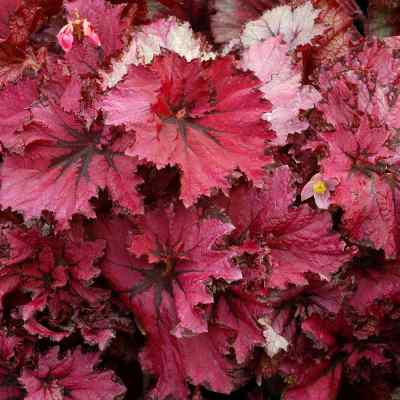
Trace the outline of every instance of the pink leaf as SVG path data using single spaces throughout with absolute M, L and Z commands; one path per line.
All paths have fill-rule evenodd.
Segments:
M 318 92 L 311 85 L 302 85 L 302 72 L 292 59 L 288 54 L 288 46 L 281 42 L 281 37 L 273 37 L 261 42 L 256 42 L 247 49 L 243 51 L 241 65 L 242 69 L 253 71 L 262 83 L 261 90 L 265 99 L 271 102 L 272 106 L 272 110 L 264 114 L 263 118 L 270 123 L 277 136 L 273 143 L 280 145 L 286 144 L 288 134 L 302 131 L 308 128 L 308 122 L 304 120 L 299 120 L 299 112 L 313 107 L 321 98 Z
M 162 85 L 155 105 L 151 104 L 152 96 L 148 96 L 148 90 L 155 80 L 148 73 L 148 83 L 140 84 L 138 88 L 129 92 L 130 83 L 129 78 L 106 97 L 104 108 L 108 114 L 106 118 L 108 123 L 122 123 L 136 131 L 136 143 L 128 149 L 127 154 L 154 162 L 159 168 L 169 165 L 178 165 L 182 171 L 182 184 L 181 197 L 186 207 L 192 205 L 200 195 L 209 195 L 213 188 L 227 189 L 230 185 L 226 179 L 237 167 L 258 183 L 262 174 L 262 167 L 270 161 L 264 154 L 264 142 L 272 137 L 261 117 L 269 108 L 257 95 L 257 81 L 248 75 L 237 72 L 230 57 L 211 62 L 207 67 L 196 60 L 189 63 L 172 54 L 159 58 L 153 63 L 152 70 L 160 76 Z M 129 95 L 125 104 L 139 103 L 138 108 L 139 112 L 131 113 L 120 113 L 121 100 Z M 140 70 L 134 69 L 131 74 L 135 77 Z M 144 116 L 142 112 L 151 109 L 151 113 Z M 139 90 L 139 96 L 133 96 Z
M 36 100 L 38 96 L 37 85 L 35 80 L 21 80 L 15 84 L 10 84 L 3 89 L 0 93 L 0 125 L 1 131 L 0 138 L 2 145 L 11 151 L 18 152 L 23 151 L 23 144 L 19 137 L 17 132 L 23 128 L 24 124 L 29 121 L 30 117 L 29 109 L 34 100 Z
M 272 0 L 214 0 L 213 7 L 215 9 L 215 13 L 212 17 L 211 22 L 212 33 L 216 42 L 220 44 L 229 42 L 233 39 L 239 38 L 242 29 L 247 21 L 257 18 L 266 10 L 280 4 L 280 1 Z
M 244 28 L 241 38 L 243 45 L 247 47 L 253 44 L 274 36 L 281 36 L 290 49 L 288 50 L 293 50 L 299 46 L 311 43 L 312 39 L 322 34 L 327 29 L 315 22 L 319 14 L 319 10 L 315 9 L 310 1 L 293 8 L 288 5 L 279 6 L 267 11 L 258 19 L 248 22 Z

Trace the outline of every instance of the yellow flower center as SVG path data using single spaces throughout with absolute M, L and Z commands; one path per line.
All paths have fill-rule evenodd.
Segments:
M 314 193 L 320 194 L 324 194 L 327 190 L 327 186 L 325 182 L 321 180 L 317 181 L 313 184 L 313 189 Z

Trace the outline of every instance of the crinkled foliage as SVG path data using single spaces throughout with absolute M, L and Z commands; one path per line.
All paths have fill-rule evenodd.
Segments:
M 310 85 L 302 85 L 302 78 L 301 69 L 296 66 L 288 54 L 289 49 L 287 45 L 281 42 L 281 39 L 272 37 L 262 41 L 255 41 L 250 47 L 243 51 L 241 65 L 242 69 L 251 71 L 259 78 L 262 83 L 260 88 L 263 94 L 264 98 L 271 102 L 273 110 L 266 112 L 262 118 L 269 122 L 276 133 L 275 144 L 282 145 L 286 144 L 288 134 L 293 133 L 300 132 L 308 128 L 308 121 L 299 119 L 301 110 L 306 110 L 313 107 L 320 99 L 320 94 Z
M 125 80 L 107 95 L 103 105 L 106 115 L 106 122 L 113 125 L 122 124 L 136 131 L 136 139 L 133 145 L 128 148 L 127 154 L 153 162 L 160 168 L 168 165 L 178 165 L 182 172 L 181 187 L 181 198 L 186 206 L 192 205 L 200 195 L 208 195 L 213 188 L 227 189 L 229 185 L 227 178 L 235 169 L 239 168 L 258 183 L 262 174 L 262 167 L 269 161 L 264 155 L 265 142 L 273 137 L 266 124 L 261 119 L 262 114 L 270 109 L 268 103 L 262 101 L 260 94 L 257 90 L 258 81 L 249 75 L 242 73 L 235 69 L 232 57 L 225 58 L 205 64 L 195 60 L 190 63 L 175 55 L 169 54 L 155 60 L 150 71 L 145 76 L 142 68 L 131 67 L 131 72 Z M 120 103 L 125 103 L 125 107 L 131 109 L 135 107 L 135 113 L 120 114 Z M 156 84 L 158 78 L 160 82 L 160 89 L 153 95 L 149 92 Z
M 345 249 L 345 245 L 340 239 L 339 235 L 331 231 L 331 218 L 329 213 L 313 211 L 308 206 L 292 207 L 295 193 L 291 186 L 291 176 L 287 167 L 281 167 L 270 177 L 266 179 L 265 188 L 259 189 L 246 185 L 236 188 L 230 195 L 230 200 L 221 202 L 236 229 L 233 234 L 235 239 L 245 244 L 244 251 L 249 246 L 249 241 L 255 243 L 255 251 L 265 255 L 269 263 L 271 270 L 269 284 L 273 287 L 283 288 L 290 283 L 302 285 L 307 282 L 304 276 L 305 272 L 314 272 L 324 279 L 330 279 L 330 275 L 337 270 L 352 257 Z
M 397 258 L 399 242 L 398 220 L 399 176 L 396 137 L 396 117 L 398 108 L 395 84 L 398 78 L 398 60 L 393 54 L 393 50 L 375 40 L 356 50 L 355 56 L 347 60 L 348 66 L 344 68 L 337 65 L 321 75 L 324 99 L 320 106 L 329 122 L 333 125 L 334 131 L 321 133 L 321 138 L 327 142 L 329 155 L 321 163 L 323 173 L 328 177 L 339 179 L 339 184 L 335 192 L 334 201 L 345 210 L 343 223 L 351 238 L 364 245 L 384 250 L 388 258 Z
M 18 374 L 18 367 L 20 367 L 23 360 L 23 343 L 18 337 L 11 335 L 7 336 L 3 331 L 0 335 L 0 397 L 5 400 L 11 400 L 20 397 L 22 394 L 22 389 L 19 385 L 17 380 Z
M 38 217 L 45 210 L 53 212 L 61 228 L 65 228 L 74 214 L 80 213 L 90 217 L 96 216 L 88 200 L 97 196 L 100 189 L 108 188 L 112 197 L 121 206 L 135 213 L 141 211 L 141 201 L 135 187 L 142 181 L 135 174 L 138 160 L 124 155 L 126 137 L 117 129 L 106 127 L 100 122 L 94 121 L 90 127 L 85 126 L 84 122 L 71 113 L 66 113 L 55 104 L 50 103 L 46 105 L 40 104 L 33 108 L 31 124 L 17 136 L 22 143 L 25 148 L 24 155 L 8 154 L 1 170 L 2 184 L 0 191 L 0 202 L 2 206 L 22 211 L 27 218 Z
M 243 45 L 247 47 L 256 42 L 272 37 L 280 35 L 286 43 L 290 50 L 294 50 L 297 46 L 309 44 L 313 38 L 323 33 L 324 29 L 315 22 L 319 14 L 319 10 L 315 9 L 311 2 L 307 2 L 293 9 L 287 5 L 276 7 L 271 10 L 265 12 L 259 19 L 248 22 L 244 28 L 241 38 Z
M 397 399 L 399 392 L 400 338 L 400 189 L 399 83 L 400 77 L 399 3 L 394 0 L 371 0 L 367 8 L 356 0 L 2 0 L 0 14 L 0 400 L 153 400 L 273 399 L 292 400 Z
M 256 262 L 249 262 L 244 260 L 242 265 L 243 279 L 219 291 L 218 284 L 215 288 L 216 292 L 215 319 L 216 323 L 220 325 L 231 329 L 236 332 L 233 346 L 238 363 L 241 364 L 247 361 L 251 358 L 253 349 L 257 347 L 264 347 L 265 343 L 265 338 L 263 334 L 263 327 L 261 319 L 266 315 L 266 299 L 268 292 L 264 284 L 266 275 L 264 266 Z
M 181 400 L 187 397 L 186 379 L 196 384 L 202 384 L 213 390 L 229 393 L 235 385 L 234 372 L 235 366 L 226 358 L 227 344 L 224 339 L 230 335 L 229 330 L 209 326 L 207 322 L 207 306 L 213 303 L 213 297 L 209 287 L 214 279 L 222 279 L 228 282 L 235 281 L 241 278 L 241 272 L 230 263 L 231 252 L 224 250 L 212 250 L 215 241 L 231 231 L 232 227 L 214 219 L 200 219 L 195 209 L 185 210 L 181 204 L 175 209 L 158 209 L 150 213 L 138 222 L 137 228 L 124 219 L 116 219 L 100 223 L 95 230 L 108 244 L 106 257 L 102 266 L 103 274 L 136 315 L 138 322 L 148 339 L 141 357 L 145 369 L 157 376 L 157 384 L 152 393 L 153 398 L 166 398 L 170 395 Z M 219 365 L 218 371 L 211 371 L 208 366 L 214 363 Z M 134 234 L 136 228 L 140 233 Z
M 84 241 L 82 227 L 74 226 L 73 230 L 62 235 L 50 235 L 44 236 L 37 227 L 27 230 L 5 226 L 2 230 L 2 245 L 6 252 L 2 259 L 2 267 L 0 274 L 2 281 L 2 301 L 10 293 L 22 293 L 26 295 L 25 301 L 15 309 L 19 312 L 14 316 L 22 319 L 26 331 L 33 335 L 50 338 L 58 342 L 80 328 L 80 310 L 87 308 L 94 312 L 109 298 L 107 290 L 91 286 L 100 273 L 100 269 L 95 265 L 103 254 L 105 244 L 102 240 L 92 241 Z
M 247 22 L 255 19 L 261 15 L 264 11 L 280 4 L 280 1 L 266 0 L 252 0 L 248 1 L 240 0 L 214 0 L 213 5 L 215 12 L 211 19 L 211 27 L 214 38 L 217 43 L 227 43 L 234 39 L 239 38 L 242 29 Z
M 99 361 L 99 353 L 84 353 L 78 349 L 62 358 L 59 357 L 59 349 L 55 346 L 46 354 L 39 358 L 37 369 L 34 370 L 26 368 L 23 371 L 20 380 L 27 392 L 26 400 L 32 400 L 41 399 L 45 400 L 62 399 L 74 400 L 93 399 L 98 399 L 111 400 L 125 392 L 125 388 L 115 381 L 114 375 L 112 371 L 97 371 L 95 368 Z
M 122 45 L 122 37 L 126 27 L 126 21 L 122 20 L 123 5 L 117 5 L 115 6 L 103 0 L 77 0 L 66 3 L 67 17 L 70 20 L 74 20 L 77 16 L 82 19 L 86 18 L 92 25 L 94 30 L 99 37 L 102 48 L 106 57 L 113 55 L 117 51 L 121 49 Z
M 16 137 L 15 132 L 23 129 L 24 124 L 28 122 L 30 118 L 29 108 L 34 101 L 37 100 L 38 95 L 37 90 L 37 83 L 33 80 L 20 80 L 14 85 L 10 85 L 3 89 L 0 96 L 0 100 L 1 120 L 0 124 L 1 130 L 0 139 L 3 146 L 14 152 L 19 152 L 23 143 L 20 143 Z

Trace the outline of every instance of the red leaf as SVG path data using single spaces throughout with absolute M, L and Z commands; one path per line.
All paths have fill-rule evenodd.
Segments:
M 284 288 L 290 283 L 298 285 L 303 285 L 307 283 L 303 273 L 312 272 L 317 274 L 323 279 L 329 279 L 329 275 L 335 272 L 347 261 L 351 258 L 338 234 L 331 232 L 331 219 L 329 213 L 317 212 L 306 206 L 295 208 L 290 207 L 295 194 L 290 185 L 291 177 L 288 167 L 280 167 L 265 183 L 265 188 L 260 190 L 247 186 L 242 186 L 232 191 L 230 200 L 226 211 L 237 229 L 233 235 L 241 239 L 246 238 L 258 242 L 259 252 L 267 256 L 272 268 L 270 280 L 270 286 Z
M 195 385 L 201 385 L 210 390 L 220 393 L 228 394 L 234 390 L 237 385 L 241 381 L 239 372 L 235 370 L 236 366 L 226 357 L 228 353 L 227 347 L 228 335 L 224 330 L 211 326 L 208 333 L 204 333 L 190 338 L 176 339 L 168 333 L 168 323 L 162 322 L 160 330 L 149 330 L 149 341 L 140 358 L 144 368 L 159 377 L 156 388 L 149 393 L 152 399 L 164 399 L 171 395 L 175 398 L 181 400 L 187 399 L 188 391 L 184 382 L 186 378 Z M 163 314 L 161 321 L 166 318 Z
M 171 297 L 175 305 L 173 312 L 177 315 L 179 322 L 172 333 L 178 337 L 189 336 L 194 333 L 207 332 L 207 323 L 204 319 L 203 312 L 195 309 L 200 305 L 210 304 L 214 301 L 212 295 L 205 286 L 213 279 L 224 279 L 229 282 L 240 279 L 241 275 L 240 271 L 231 265 L 229 259 L 235 254 L 231 251 L 216 251 L 212 248 L 217 239 L 230 232 L 232 227 L 214 219 L 207 219 L 201 220 L 198 212 L 194 209 L 186 209 L 179 205 L 175 209 L 158 209 L 148 213 L 139 221 L 138 226 L 141 233 L 132 237 L 132 241 L 128 248 L 136 257 L 145 256 L 149 264 L 142 272 L 137 271 L 135 280 L 137 284 L 131 289 L 132 295 L 131 301 L 135 302 L 135 288 L 142 288 L 138 295 L 146 288 L 153 293 L 155 310 L 157 310 L 157 301 L 162 301 L 163 296 Z
M 63 111 L 56 105 L 41 106 L 34 107 L 33 114 L 35 122 L 20 135 L 26 146 L 24 156 L 8 156 L 1 169 L 2 183 L 0 194 L 0 201 L 3 206 L 24 212 L 26 218 L 39 217 L 44 210 L 53 211 L 61 228 L 66 228 L 73 214 L 81 213 L 89 217 L 95 216 L 88 200 L 97 195 L 99 189 L 108 188 L 113 199 L 123 207 L 134 213 L 141 212 L 141 202 L 135 188 L 140 180 L 135 174 L 137 162 L 134 158 L 129 158 L 123 155 L 124 147 L 120 132 L 94 123 L 88 130 L 82 121 Z
M 57 314 L 59 303 L 66 302 L 71 306 L 81 297 L 89 302 L 95 302 L 100 300 L 100 293 L 96 289 L 90 290 L 88 288 L 94 279 L 99 276 L 100 270 L 93 265 L 103 254 L 105 244 L 100 239 L 92 242 L 83 240 L 80 234 L 69 233 L 63 236 L 47 239 L 43 238 L 41 243 L 35 247 L 39 257 L 30 264 L 23 267 L 22 271 L 24 282 L 24 290 L 31 292 L 34 296 L 32 302 L 24 305 L 24 320 L 28 319 L 37 309 L 41 309 L 48 304 L 53 314 Z M 59 297 L 57 301 L 52 301 L 53 297 Z M 56 310 L 51 306 L 56 305 Z
M 344 60 L 323 72 L 320 77 L 320 85 L 325 99 L 318 107 L 325 112 L 327 120 L 336 126 L 343 125 L 348 128 L 359 124 L 359 120 L 365 119 L 365 114 L 371 116 L 376 122 L 375 126 L 386 124 L 391 128 L 400 128 L 400 122 L 398 118 L 398 110 L 400 106 L 400 101 L 396 93 L 396 89 L 400 75 L 399 70 L 400 62 L 396 55 L 396 49 L 387 44 L 376 39 L 374 39 L 350 49 Z
M 169 54 L 156 60 L 151 68 L 161 77 L 162 87 L 152 113 L 150 122 L 140 115 L 130 113 L 124 114 L 120 112 L 121 92 L 126 93 L 131 85 L 128 79 L 107 96 L 104 107 L 111 117 L 106 117 L 108 123 L 122 123 L 136 130 L 136 142 L 126 153 L 153 162 L 158 166 L 178 165 L 183 171 L 181 197 L 186 207 L 192 205 L 200 195 L 209 195 L 213 188 L 227 189 L 229 185 L 226 177 L 239 168 L 258 183 L 262 174 L 262 167 L 269 161 L 264 155 L 264 142 L 272 137 L 261 117 L 269 108 L 257 94 L 258 81 L 249 75 L 235 71 L 232 58 L 224 58 L 209 64 L 203 64 L 196 59 L 190 63 L 175 55 Z M 146 92 L 152 81 L 146 85 L 140 84 L 140 89 L 144 86 L 146 90 L 140 90 L 140 98 L 149 99 Z M 150 109 L 151 103 L 139 103 L 139 110 Z M 129 104 L 137 104 L 139 98 L 131 96 Z M 119 118 L 112 117 L 118 112 Z
M 24 328 L 32 334 L 58 341 L 69 335 L 75 329 L 80 327 L 79 312 L 85 307 L 100 307 L 108 297 L 108 291 L 92 286 L 93 280 L 99 276 L 100 271 L 95 265 L 98 259 L 102 256 L 105 244 L 102 240 L 84 241 L 82 229 L 79 225 L 74 225 L 73 230 L 58 236 L 40 234 L 36 227 L 29 230 L 24 230 L 13 227 L 3 229 L 1 238 L 2 258 L 2 267 L 0 271 L 0 300 L 9 293 L 17 289 L 25 294 L 24 303 L 14 306 L 14 317 L 21 316 L 25 323 Z M 30 301 L 28 295 L 32 295 Z
M 37 236 L 35 232 L 27 232 L 17 227 L 7 225 L 1 228 L 0 245 L 0 265 L 3 267 L 17 264 L 26 260 L 34 253 L 35 247 L 38 243 L 37 240 Z
M 397 261 L 388 263 L 371 268 L 366 268 L 355 274 L 356 280 L 356 290 L 349 303 L 359 312 L 363 314 L 367 313 L 370 307 L 376 302 L 385 300 L 389 301 L 400 294 L 400 271 L 399 264 Z
M 150 110 L 151 106 L 157 99 L 157 92 L 160 87 L 159 77 L 154 73 L 143 67 L 132 67 L 129 72 L 125 80 L 122 82 L 105 97 L 103 104 L 103 108 L 106 113 L 106 123 L 116 125 L 126 124 L 132 121 L 139 123 L 146 123 L 150 116 Z
M 0 400 L 12 400 L 22 396 L 22 390 L 19 385 L 17 379 L 17 372 L 15 368 L 19 361 L 22 342 L 17 336 L 8 336 L 2 331 L 0 331 Z M 17 358 L 18 362 L 12 362 Z
M 320 135 L 328 144 L 329 156 L 322 163 L 323 174 L 330 178 L 336 178 L 339 182 L 333 201 L 345 210 L 343 221 L 345 230 L 349 233 L 351 239 L 363 245 L 385 250 L 386 258 L 396 258 L 399 250 L 400 237 L 398 207 L 399 198 L 398 183 L 399 179 L 395 144 L 396 140 L 398 105 L 397 96 L 394 91 L 399 77 L 399 62 L 390 48 L 375 40 L 357 49 L 345 61 L 345 66 L 338 64 L 321 76 L 321 82 L 324 89 L 324 100 L 319 108 L 324 111 L 328 121 L 334 125 L 335 131 Z
M 33 102 L 38 97 L 37 84 L 35 80 L 21 80 L 15 84 L 10 84 L 3 89 L 0 93 L 0 123 L 1 133 L 0 138 L 3 145 L 11 151 L 17 152 L 21 152 L 22 143 L 19 143 L 19 138 L 16 132 L 22 129 L 24 124 L 29 120 L 30 115 L 29 108 Z
M 315 314 L 309 318 L 302 322 L 301 328 L 306 335 L 311 337 L 312 340 L 322 347 L 328 349 L 336 344 L 336 339 L 334 335 L 330 332 L 329 327 L 321 317 Z
M 20 78 L 25 75 L 31 75 L 36 73 L 41 67 L 46 57 L 46 51 L 44 48 L 40 49 L 36 52 L 32 48 L 22 49 L 7 41 L 8 42 L 0 42 L 0 87 L 8 83 L 17 81 Z
M 265 340 L 263 334 L 263 329 L 259 322 L 260 319 L 265 316 L 267 307 L 265 299 L 267 292 L 265 288 L 265 272 L 262 265 L 254 263 L 256 265 L 245 265 L 243 268 L 244 276 L 242 281 L 235 283 L 223 288 L 217 297 L 218 300 L 215 306 L 215 321 L 220 325 L 230 329 L 236 332 L 236 336 L 233 345 L 238 363 L 241 364 L 249 360 L 254 347 L 263 347 Z M 218 284 L 216 289 L 218 292 Z
M 286 400 L 334 400 L 337 396 L 340 384 L 342 372 L 342 367 L 340 363 L 336 367 L 330 368 L 326 371 L 322 371 L 321 375 L 310 381 L 302 383 L 301 386 L 290 389 L 284 394 L 283 399 Z
M 224 278 L 231 280 L 240 278 L 240 272 L 228 265 L 229 252 L 212 250 L 209 246 L 221 235 L 229 231 L 230 227 L 215 220 L 199 220 L 194 210 L 186 210 L 180 207 L 174 212 L 159 209 L 149 214 L 140 225 L 145 230 L 147 239 L 139 234 L 140 243 L 148 243 L 143 250 L 131 249 L 141 253 L 154 255 L 164 261 L 152 264 L 132 256 L 126 249 L 126 240 L 134 226 L 126 220 L 117 219 L 96 225 L 95 232 L 102 238 L 107 240 L 107 254 L 102 266 L 103 274 L 133 311 L 141 329 L 146 333 L 147 340 L 141 359 L 143 368 L 158 377 L 157 384 L 151 393 L 151 398 L 164 399 L 171 395 L 177 399 L 186 399 L 189 393 L 184 380 L 188 379 L 195 385 L 204 385 L 212 390 L 224 393 L 232 391 L 238 380 L 234 373 L 235 365 L 226 358 L 228 331 L 207 325 L 200 317 L 204 314 L 199 306 L 197 310 L 193 306 L 212 302 L 212 298 L 205 285 L 214 277 Z M 182 251 L 180 258 L 176 258 L 174 268 L 168 268 L 165 256 L 174 249 Z M 160 237 L 159 248 L 156 241 L 151 246 L 151 240 Z M 201 333 L 191 337 L 190 333 L 196 330 Z
M 40 357 L 37 368 L 33 371 L 25 367 L 19 380 L 24 386 L 28 393 L 26 400 L 53 400 L 57 399 L 74 400 L 85 400 L 89 399 L 98 400 L 112 400 L 125 393 L 125 388 L 114 380 L 114 373 L 111 371 L 96 371 L 95 367 L 100 361 L 100 353 L 82 353 L 78 347 L 72 354 L 68 353 L 61 361 L 58 357 L 58 348 L 54 347 L 45 355 Z
M 162 54 L 167 50 L 176 54 L 184 58 L 189 62 L 198 58 L 204 61 L 216 58 L 216 53 L 212 51 L 211 45 L 207 43 L 204 37 L 195 33 L 189 23 L 180 21 L 173 17 L 158 19 L 156 17 L 152 23 L 140 26 L 132 37 L 128 46 L 124 49 L 123 53 L 112 61 L 111 69 L 99 71 L 103 79 L 102 86 L 109 89 L 119 83 L 131 65 L 139 65 L 150 64 L 156 56 Z M 189 2 L 184 5 L 190 8 Z
M 320 10 L 319 19 L 320 23 L 328 27 L 322 36 L 318 38 L 317 42 L 318 48 L 314 51 L 313 58 L 322 65 L 336 60 L 350 52 L 356 42 L 362 38 L 354 25 L 354 17 L 360 12 L 358 6 L 355 6 L 346 0 L 315 0 L 314 5 Z
M 6 226 L 1 227 L 0 244 L 0 309 L 2 309 L 5 296 L 17 289 L 20 285 L 21 279 L 21 275 L 19 269 L 15 266 L 29 259 L 35 251 L 35 248 L 38 243 L 36 232 L 26 232 L 18 227 L 4 225 Z
M 361 244 L 379 249 L 383 248 L 387 258 L 395 258 L 399 249 L 400 232 L 397 226 L 399 220 L 398 209 L 399 195 L 396 186 L 396 176 L 386 172 L 385 161 L 392 154 L 385 144 L 389 136 L 389 131 L 383 127 L 375 128 L 370 127 L 368 120 L 364 119 L 358 129 L 354 132 L 348 129 L 339 128 L 334 132 L 328 133 L 323 136 L 329 147 L 329 157 L 321 161 L 324 177 L 336 179 L 339 183 L 335 191 L 332 202 L 337 204 L 345 210 L 343 221 L 344 227 L 350 235 L 351 239 Z
M 9 26 L 10 18 L 18 9 L 22 3 L 22 0 L 5 0 L 3 1 L 2 2 L 2 6 L 0 9 L 0 39 L 3 40 L 8 38 L 10 31 Z
M 390 359 L 384 355 L 385 350 L 383 346 L 378 344 L 369 344 L 366 348 L 353 351 L 346 361 L 347 365 L 354 369 L 358 366 L 356 365 L 362 361 L 360 360 L 367 360 L 371 365 L 375 367 L 380 366 L 385 366 L 390 363 Z
M 102 49 L 103 49 L 106 57 L 110 56 L 122 48 L 122 36 L 126 26 L 120 17 L 125 5 L 118 5 L 114 6 L 103 0 L 76 0 L 74 1 L 70 1 L 66 4 L 66 8 L 69 14 L 69 19 L 73 21 L 76 19 L 77 13 L 81 19 L 87 19 L 94 29 L 100 39 Z

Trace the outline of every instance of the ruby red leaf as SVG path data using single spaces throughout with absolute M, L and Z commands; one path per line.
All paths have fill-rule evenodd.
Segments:
M 100 362 L 100 353 L 83 353 L 79 348 L 60 359 L 58 354 L 60 349 L 53 347 L 48 353 L 40 357 L 37 368 L 33 370 L 25 367 L 19 380 L 24 386 L 28 393 L 25 398 L 28 400 L 52 400 L 56 399 L 77 400 L 85 400 L 89 399 L 98 400 L 112 400 L 121 395 L 125 392 L 125 388 L 114 380 L 116 375 L 111 371 L 99 371 L 95 370 L 95 366 Z
M 26 218 L 39 217 L 44 210 L 53 211 L 61 228 L 66 228 L 72 216 L 78 212 L 92 218 L 96 216 L 88 200 L 97 196 L 99 189 L 108 188 L 114 200 L 121 206 L 134 213 L 141 212 L 141 201 L 135 187 L 142 181 L 135 174 L 137 163 L 136 158 L 126 157 L 123 153 L 124 148 L 121 133 L 94 123 L 90 129 L 86 128 L 83 122 L 55 105 L 38 105 L 33 111 L 34 122 L 21 135 L 21 140 L 25 141 L 25 152 L 23 156 L 8 155 L 1 169 L 2 185 L 0 192 L 0 203 L 4 206 L 24 212 Z

